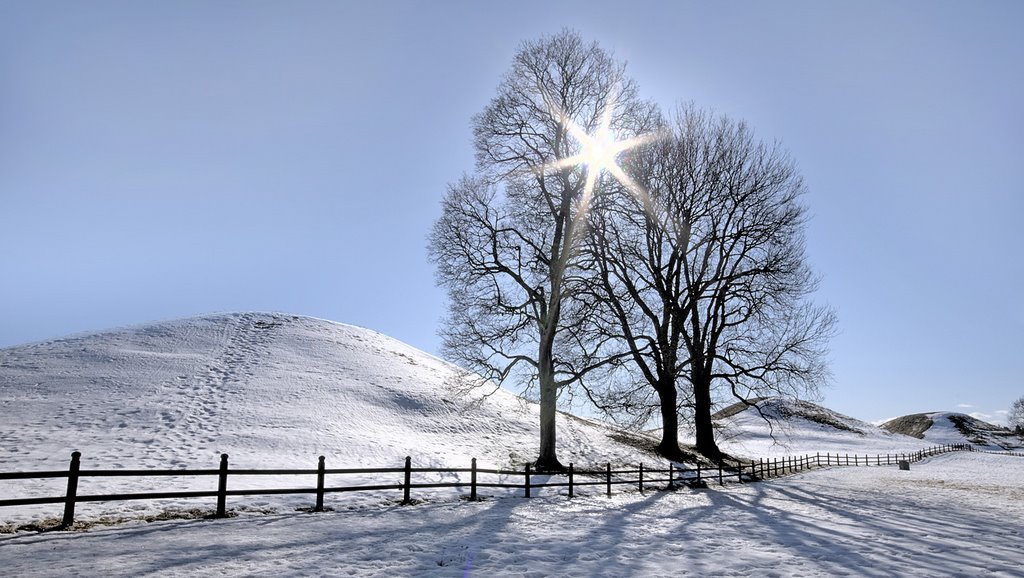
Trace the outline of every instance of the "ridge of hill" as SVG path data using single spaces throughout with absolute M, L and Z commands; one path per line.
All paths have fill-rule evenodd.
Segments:
M 994 451 L 1015 450 L 1024 447 L 1024 439 L 1008 428 L 992 424 L 963 413 L 951 412 L 930 412 L 906 415 L 889 420 L 879 426 L 884 430 L 936 443 L 968 443 L 978 446 L 982 449 Z

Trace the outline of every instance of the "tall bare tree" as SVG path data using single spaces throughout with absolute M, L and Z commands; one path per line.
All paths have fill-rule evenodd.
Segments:
M 591 217 L 596 234 L 590 236 L 596 274 L 591 280 L 606 316 L 597 331 L 624 344 L 646 385 L 616 391 L 609 403 L 649 409 L 650 405 L 636 402 L 653 390 L 658 397 L 664 432 L 659 450 L 669 458 L 679 453 L 677 419 L 680 390 L 692 407 L 698 452 L 720 458 L 711 418 L 715 388 L 724 388 L 731 395 L 744 400 L 771 392 L 795 395 L 812 390 L 828 376 L 824 358 L 836 318 L 829 308 L 812 305 L 808 298 L 817 284 L 805 260 L 803 234 L 805 211 L 799 200 L 805 189 L 795 165 L 778 146 L 759 142 L 744 123 L 714 116 L 691 105 L 680 107 L 671 125 L 672 137 L 651 144 L 632 153 L 627 169 L 635 176 L 635 185 L 603 198 Z
M 556 451 L 556 405 L 559 389 L 578 381 L 588 369 L 602 362 L 594 356 L 601 344 L 581 341 L 576 331 L 586 310 L 573 299 L 578 284 L 575 280 L 580 263 L 579 246 L 586 233 L 586 219 L 600 167 L 584 162 L 594 154 L 587 151 L 589 138 L 603 131 L 621 136 L 635 134 L 653 115 L 653 107 L 638 102 L 634 82 L 625 75 L 625 66 L 594 44 L 588 44 L 570 30 L 522 45 L 491 103 L 472 120 L 478 172 L 451 185 L 430 238 L 429 253 L 437 268 L 438 283 L 448 290 L 449 312 L 443 331 L 443 354 L 486 379 L 538 387 L 540 406 L 540 446 L 536 465 L 539 470 L 561 470 Z

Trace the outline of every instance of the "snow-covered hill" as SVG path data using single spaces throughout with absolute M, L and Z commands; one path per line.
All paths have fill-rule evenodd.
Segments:
M 839 413 L 810 402 L 771 397 L 750 400 L 753 406 L 739 402 L 722 410 L 714 416 L 720 446 L 738 457 L 767 457 L 822 452 L 840 453 L 879 454 L 908 452 L 947 442 L 926 443 L 915 438 L 887 431 L 868 423 Z
M 78 449 L 89 462 L 109 466 L 190 467 L 214 465 L 220 452 L 230 453 L 232 465 L 247 467 L 314 463 L 320 453 L 338 467 L 394 464 L 411 454 L 419 465 L 466 464 L 473 456 L 490 465 L 522 464 L 536 453 L 536 408 L 501 389 L 486 397 L 461 395 L 451 387 L 457 372 L 452 365 L 376 332 L 328 321 L 281 314 L 246 313 L 205 316 L 98 333 L 0 350 L 0 405 L 8 417 L 0 425 L 0 469 L 63 467 L 71 451 Z M 593 422 L 563 418 L 559 430 L 566 461 L 586 459 L 631 462 L 638 451 L 608 438 L 615 431 Z
M 931 412 L 904 416 L 887 421 L 879 426 L 884 430 L 918 438 L 934 444 L 961 443 L 969 443 L 989 451 L 1017 450 L 1024 447 L 1024 440 L 1008 428 L 997 426 L 962 413 L 948 412 Z
M 467 467 L 474 456 L 482 467 L 521 466 L 537 455 L 537 408 L 504 390 L 468 396 L 457 393 L 458 372 L 454 366 L 374 331 L 317 319 L 280 314 L 240 313 L 195 317 L 0 349 L 0 471 L 65 469 L 72 450 L 82 451 L 82 468 L 215 468 L 221 453 L 229 453 L 232 467 L 315 468 L 317 455 L 326 455 L 328 467 L 399 467 L 408 454 L 418 467 Z M 562 415 L 559 420 L 560 459 L 578 464 L 655 462 L 655 455 L 617 440 L 619 431 L 603 424 Z M 0 495 L 62 495 L 59 482 L 47 488 L 0 481 Z M 90 479 L 89 484 L 121 482 L 120 489 L 141 491 L 154 481 Z M 11 508 L 0 509 L 0 519 L 10 519 Z M 266 487 L 265 479 L 247 484 Z

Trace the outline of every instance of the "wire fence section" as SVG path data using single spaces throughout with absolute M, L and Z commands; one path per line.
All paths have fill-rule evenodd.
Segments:
M 148 470 L 108 469 L 81 470 L 81 452 L 73 452 L 68 470 L 0 473 L 0 480 L 38 480 L 65 478 L 67 483 L 65 495 L 58 496 L 0 499 L 0 507 L 54 504 L 64 504 L 61 528 L 70 528 L 74 523 L 76 503 L 171 499 L 216 498 L 215 518 L 228 516 L 227 498 L 260 495 L 304 494 L 314 496 L 312 511 L 324 511 L 325 495 L 346 492 L 401 492 L 403 504 L 413 503 L 413 490 L 432 488 L 457 488 L 469 492 L 466 498 L 477 501 L 489 489 L 521 490 L 527 499 L 543 489 L 552 488 L 572 499 L 580 489 L 593 495 L 595 488 L 611 498 L 615 486 L 642 492 L 647 488 L 705 487 L 709 484 L 744 483 L 779 477 L 815 468 L 842 466 L 884 466 L 899 465 L 904 468 L 927 457 L 955 451 L 976 451 L 970 444 L 952 444 L 933 447 L 910 453 L 869 455 L 820 453 L 752 461 L 731 461 L 710 466 L 682 467 L 670 462 L 667 467 L 647 468 L 643 463 L 634 468 L 615 468 L 609 463 L 597 468 L 577 469 L 571 464 L 562 472 L 537 472 L 527 463 L 522 470 L 479 468 L 474 457 L 469 468 L 413 468 L 411 457 L 406 457 L 402 467 L 332 469 L 326 467 L 324 456 L 320 456 L 316 469 L 254 469 L 230 468 L 228 454 L 221 454 L 219 468 Z M 133 477 L 145 478 L 168 477 L 207 477 L 216 479 L 216 489 L 202 490 L 99 494 L 78 494 L 79 483 L 82 478 Z M 307 476 L 315 485 L 286 488 L 228 489 L 228 481 L 231 476 Z M 327 485 L 327 477 L 381 475 L 396 475 L 390 483 L 343 485 Z M 458 475 L 457 482 L 422 482 L 422 474 Z

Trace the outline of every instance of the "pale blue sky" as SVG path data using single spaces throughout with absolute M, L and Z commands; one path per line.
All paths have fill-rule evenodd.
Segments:
M 824 281 L 818 298 L 839 309 L 841 334 L 832 344 L 835 385 L 825 392 L 825 405 L 868 421 L 932 409 L 980 412 L 995 420 L 1024 389 L 1018 367 L 1024 347 L 1024 171 L 1024 3 L 1015 1 L 701 2 L 78 2 L 0 1 L 0 347 L 67 334 L 216 311 L 274 310 L 369 326 L 432 353 L 439 346 L 435 332 L 445 307 L 423 249 L 447 182 L 474 168 L 469 119 L 486 105 L 521 42 L 570 26 L 626 61 L 643 94 L 667 108 L 684 99 L 746 120 L 766 139 L 780 139 L 800 165 L 810 190 L 809 255 Z

